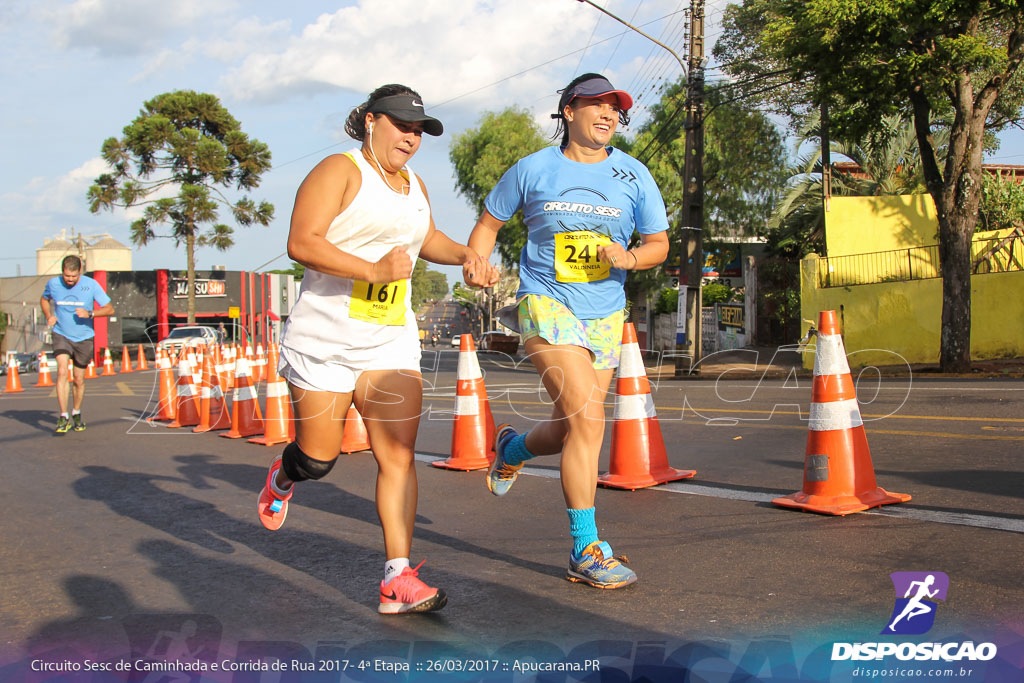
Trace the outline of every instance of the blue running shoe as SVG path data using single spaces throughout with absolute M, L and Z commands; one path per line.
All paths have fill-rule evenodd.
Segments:
M 502 496 L 506 494 L 515 482 L 519 472 L 524 464 L 509 465 L 504 461 L 503 452 L 509 441 L 519 434 L 507 423 L 501 425 L 496 429 L 495 444 L 495 458 L 488 472 L 486 481 L 488 489 L 496 496 Z
M 573 582 L 582 582 L 594 587 L 605 589 L 615 589 L 634 583 L 637 579 L 636 574 L 622 563 L 629 562 L 625 556 L 614 556 L 610 544 L 601 541 L 589 544 L 580 557 L 570 554 L 570 562 L 566 578 Z

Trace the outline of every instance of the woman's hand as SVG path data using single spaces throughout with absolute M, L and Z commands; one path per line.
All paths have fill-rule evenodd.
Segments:
M 388 283 L 410 278 L 413 271 L 413 263 L 407 252 L 406 247 L 396 246 L 383 257 L 372 265 L 370 283 Z
M 620 244 L 616 242 L 597 247 L 597 251 L 599 260 L 610 264 L 611 267 L 626 270 L 633 270 L 637 262 L 635 255 L 628 251 Z
M 473 287 L 492 287 L 497 284 L 500 278 L 500 273 L 497 268 L 490 264 L 488 260 L 480 256 L 475 256 L 477 257 L 463 263 L 463 274 L 466 284 Z

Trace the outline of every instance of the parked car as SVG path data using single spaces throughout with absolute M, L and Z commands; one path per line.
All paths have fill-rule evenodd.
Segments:
M 517 351 L 520 343 L 520 339 L 518 335 L 504 333 L 500 331 L 489 331 L 482 334 L 479 339 L 477 346 L 480 351 L 494 351 L 514 355 Z
M 21 352 L 15 352 L 13 355 L 18 369 L 19 375 L 23 373 L 34 371 L 32 367 L 34 359 L 37 367 L 38 363 L 37 358 L 32 354 Z M 10 356 L 6 356 L 3 361 L 1 374 L 6 375 L 8 370 Z
M 217 331 L 211 327 L 198 325 L 177 327 L 171 330 L 167 337 L 158 343 L 158 347 L 166 351 L 179 351 L 183 346 L 194 345 L 203 345 L 208 346 L 222 341 Z

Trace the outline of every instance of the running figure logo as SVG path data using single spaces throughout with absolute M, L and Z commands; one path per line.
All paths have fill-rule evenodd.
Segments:
M 937 606 L 936 599 L 945 601 L 949 583 L 949 577 L 944 572 L 893 572 L 890 576 L 894 586 L 896 597 L 893 611 L 887 626 L 881 633 L 888 634 L 918 635 L 928 632 L 933 625 Z

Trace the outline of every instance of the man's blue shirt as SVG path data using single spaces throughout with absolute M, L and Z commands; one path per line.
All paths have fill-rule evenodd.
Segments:
M 52 278 L 46 285 L 43 296 L 51 301 L 51 311 L 58 319 L 53 331 L 73 342 L 85 341 L 94 337 L 95 333 L 92 318 L 81 318 L 75 315 L 75 309 L 82 308 L 91 311 L 94 303 L 104 306 L 111 301 L 97 281 L 83 274 L 73 287 L 68 287 L 61 276 Z

